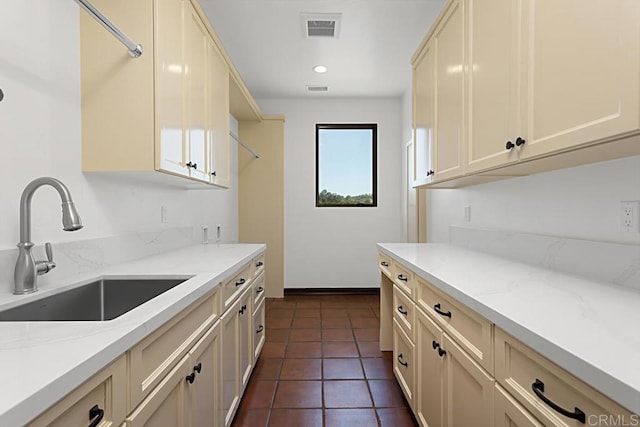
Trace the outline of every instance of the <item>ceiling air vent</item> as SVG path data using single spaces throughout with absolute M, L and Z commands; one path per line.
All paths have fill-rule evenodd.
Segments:
M 327 13 L 302 13 L 301 16 L 302 25 L 304 36 L 308 38 L 312 37 L 339 38 L 341 19 L 341 13 L 325 14 Z
M 307 85 L 306 87 L 308 92 L 327 92 L 328 90 L 328 86 L 321 86 L 311 85 Z

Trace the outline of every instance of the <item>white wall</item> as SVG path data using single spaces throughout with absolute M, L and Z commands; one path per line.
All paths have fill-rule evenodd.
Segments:
M 259 104 L 264 113 L 285 114 L 285 288 L 378 287 L 379 281 L 376 259 L 377 255 L 376 242 L 402 242 L 401 188 L 402 152 L 399 148 L 402 142 L 400 100 L 352 99 L 258 100 Z M 378 123 L 378 208 L 315 208 L 315 123 L 354 123 Z
M 449 224 L 506 230 L 601 241 L 640 244 L 640 234 L 629 234 L 620 229 L 620 202 L 624 200 L 640 200 L 640 156 L 621 159 L 539 174 L 453 190 L 428 190 L 428 237 L 430 242 L 448 242 Z M 471 222 L 464 222 L 464 208 L 471 205 Z
M 33 200 L 32 237 L 35 243 L 66 241 L 130 233 L 137 231 L 176 226 L 194 226 L 197 240 L 201 224 L 208 225 L 212 231 L 216 224 L 221 224 L 225 241 L 235 240 L 237 236 L 237 169 L 232 178 L 232 190 L 188 191 L 135 182 L 121 182 L 99 175 L 84 175 L 81 171 L 81 139 L 79 45 L 79 7 L 71 1 L 21 0 L 0 1 L 0 87 L 6 95 L 0 106 L 0 150 L 2 161 L 0 172 L 0 250 L 14 248 L 19 239 L 19 198 L 26 184 L 36 177 L 49 175 L 59 178 L 69 187 L 85 225 L 82 231 L 67 234 L 61 230 L 60 202 L 54 190 L 47 188 L 39 189 Z M 168 207 L 168 224 L 160 224 L 160 209 L 163 205 Z M 237 156 L 237 145 L 232 143 L 233 156 Z

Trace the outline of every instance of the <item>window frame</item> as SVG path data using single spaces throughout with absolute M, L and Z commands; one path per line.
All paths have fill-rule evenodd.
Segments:
M 315 128 L 315 153 L 316 157 L 315 166 L 315 207 L 319 208 L 332 207 L 346 207 L 350 208 L 354 207 L 373 208 L 377 207 L 377 123 L 316 123 Z M 320 130 L 326 130 L 329 129 L 344 130 L 357 129 L 372 130 L 372 136 L 371 140 L 372 148 L 372 204 L 366 204 L 358 203 L 356 204 L 319 204 L 319 197 L 320 192 L 319 183 L 320 154 L 319 153 L 320 143 L 319 138 Z

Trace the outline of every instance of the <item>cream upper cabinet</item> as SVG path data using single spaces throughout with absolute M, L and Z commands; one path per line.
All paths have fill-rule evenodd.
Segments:
M 207 118 L 207 93 L 205 89 L 207 84 L 206 61 L 208 35 L 200 18 L 189 1 L 185 1 L 185 11 L 184 40 L 183 44 L 184 54 L 183 71 L 185 92 L 184 97 L 184 124 L 189 156 L 187 166 L 190 171 L 190 176 L 201 181 L 209 181 L 208 168 L 208 146 L 205 133 Z
M 124 33 L 143 45 L 145 51 L 140 58 L 131 58 L 118 42 L 86 13 L 80 14 L 81 30 L 82 144 L 82 167 L 84 172 L 161 172 L 186 178 L 182 183 L 188 187 L 196 182 L 223 187 L 229 186 L 229 143 L 228 138 L 229 102 L 229 69 L 220 45 L 196 1 L 182 0 L 152 0 L 136 2 L 121 0 L 95 0 L 95 6 L 116 22 Z
M 435 122 L 435 63 L 433 42 L 426 45 L 415 60 L 413 66 L 413 147 L 414 151 L 413 156 L 414 160 L 412 181 L 414 186 L 429 183 L 433 174 L 432 159 Z
M 522 134 L 526 142 L 521 148 L 521 158 L 531 158 L 636 131 L 640 128 L 640 3 L 636 0 L 587 1 L 581 0 L 566 0 L 549 2 L 526 0 L 522 9 L 524 33 L 522 40 L 522 84 L 520 90 L 524 95 L 522 108 L 524 120 Z
M 466 106 L 468 110 L 468 136 L 466 140 L 466 173 L 478 171 L 510 163 L 518 160 L 517 150 L 507 148 L 514 144 L 519 125 L 519 110 L 521 94 L 518 90 L 518 41 L 521 37 L 522 28 L 519 22 L 520 0 L 467 0 L 466 7 L 468 35 L 467 49 L 468 55 L 467 81 L 468 99 Z
M 433 181 L 439 181 L 462 175 L 463 171 L 464 117 L 464 28 L 463 3 L 458 0 L 449 2 L 443 17 L 432 36 L 435 50 L 435 105 L 436 119 L 435 123 L 434 166 Z
M 207 132 L 206 136 L 210 149 L 209 164 L 210 183 L 223 187 L 230 187 L 230 157 L 229 116 L 229 86 L 228 82 L 229 74 L 227 66 L 214 42 L 209 40 L 207 46 L 207 89 L 209 105 L 207 119 Z
M 188 176 L 190 171 L 186 164 L 188 157 L 186 139 L 183 124 L 183 105 L 184 101 L 183 82 L 183 0 L 156 0 L 155 7 L 154 45 L 157 65 L 155 69 L 156 91 L 156 114 L 158 150 L 158 168 L 178 174 Z

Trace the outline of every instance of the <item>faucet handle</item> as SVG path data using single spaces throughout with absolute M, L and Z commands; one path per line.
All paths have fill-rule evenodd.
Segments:
M 53 263 L 54 263 L 53 259 L 53 255 L 52 246 L 50 242 L 46 242 L 48 243 L 45 243 L 45 250 L 48 262 Z

